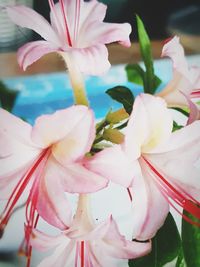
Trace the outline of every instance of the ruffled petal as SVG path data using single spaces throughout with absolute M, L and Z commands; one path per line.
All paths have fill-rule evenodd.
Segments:
M 88 109 L 83 115 L 81 119 L 62 140 L 58 142 L 54 146 L 53 145 L 52 152 L 54 156 L 59 162 L 65 166 L 70 162 L 77 161 L 81 160 L 86 153 L 89 152 L 95 137 L 95 122 L 94 115 L 92 111 L 93 110 Z
M 155 235 L 157 231 L 163 224 L 169 211 L 169 206 L 166 200 L 159 189 L 155 183 L 155 178 L 149 170 L 145 165 L 145 163 L 141 161 L 142 169 L 142 174 L 143 178 L 135 176 L 134 183 L 131 189 L 133 197 L 133 219 L 132 217 L 133 223 L 133 237 L 139 240 L 146 240 L 151 238 Z
M 151 251 L 151 242 L 144 243 L 134 242 L 126 240 L 125 237 L 120 234 L 118 227 L 115 221 L 111 218 L 107 222 L 101 225 L 101 232 L 105 228 L 105 232 L 101 239 L 94 238 L 89 244 L 88 248 L 89 252 L 89 257 L 94 266 L 110 266 L 114 267 L 117 266 L 121 266 L 120 263 L 124 265 L 124 259 L 136 258 L 144 255 Z M 99 230 L 99 226 L 93 230 L 98 233 Z
M 141 152 L 146 154 L 146 152 L 150 153 L 159 145 L 166 142 L 170 137 L 173 125 L 173 121 L 170 112 L 166 107 L 166 103 L 163 99 L 153 96 L 146 94 L 140 94 L 136 99 L 134 104 L 132 113 L 129 120 L 126 130 L 124 148 L 128 156 L 134 160 L 135 159 L 139 158 Z
M 89 169 L 111 181 L 117 183 L 126 187 L 129 187 L 132 183 L 134 176 L 134 172 L 140 171 L 140 168 L 138 162 L 131 161 L 123 151 L 120 145 L 116 145 L 116 146 L 109 148 L 107 148 L 93 156 L 92 158 L 85 162 L 85 166 Z
M 62 139 L 68 134 L 72 131 L 72 129 L 76 126 L 81 122 L 82 118 L 88 114 L 88 108 L 85 106 L 78 105 L 80 106 L 73 106 L 66 109 L 56 111 L 55 113 L 48 115 L 43 115 L 37 118 L 37 119 L 33 128 L 32 133 L 32 139 L 34 142 L 42 147 L 47 147 L 57 142 Z
M 20 5 L 15 5 L 17 6 L 10 6 L 6 7 L 7 12 L 11 20 L 16 24 L 22 27 L 28 28 L 31 29 L 37 33 L 46 40 L 51 43 L 57 46 L 61 45 L 60 44 L 59 38 L 46 19 L 32 9 L 28 7 Z
M 189 67 L 185 57 L 183 48 L 179 42 L 179 38 L 176 36 L 165 44 L 162 51 L 162 57 L 167 56 L 172 60 L 173 66 L 173 78 L 168 84 L 158 95 L 164 98 L 167 102 L 169 106 L 181 107 L 189 105 L 188 104 L 185 98 L 181 93 L 181 91 L 185 95 L 189 97 L 193 90 L 199 89 L 200 85 L 200 67 Z
M 54 52 L 58 52 L 59 50 L 58 48 L 53 45 L 49 42 L 45 41 L 32 41 L 34 42 L 30 42 L 24 45 L 18 50 L 17 55 L 18 61 L 21 68 L 23 68 L 23 70 L 26 70 L 26 68 L 35 62 L 43 56 L 49 53 Z
M 50 224 L 63 230 L 68 228 L 71 223 L 72 218 L 71 209 L 70 205 L 64 191 L 62 179 L 60 179 L 60 175 L 57 171 L 59 170 L 55 164 L 54 164 L 52 159 L 49 159 L 42 177 L 41 176 L 38 190 L 38 198 L 37 209 L 40 216 Z

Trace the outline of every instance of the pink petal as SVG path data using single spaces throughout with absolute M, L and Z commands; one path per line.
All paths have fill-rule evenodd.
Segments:
M 61 245 L 57 247 L 53 253 L 49 256 L 44 259 L 37 267 L 57 267 L 61 267 L 66 266 L 66 263 L 69 266 L 74 266 L 75 250 L 75 243 L 71 242 L 68 245 L 64 243 L 61 243 Z
M 131 47 L 131 44 L 129 36 L 132 30 L 130 24 L 126 23 L 121 24 L 111 23 L 103 23 L 95 22 L 91 21 L 91 22 L 87 27 L 86 29 L 81 31 L 80 34 L 79 38 L 79 42 L 82 46 L 84 44 L 86 45 L 107 44 L 115 42 L 118 42 L 123 45 L 127 47 Z
M 187 122 L 187 126 L 188 125 L 192 123 L 195 121 L 200 119 L 200 111 L 197 105 L 194 103 L 188 98 L 187 100 L 189 105 L 190 111 L 189 117 Z
M 187 101 L 180 92 L 184 93 L 187 97 L 191 94 L 194 89 L 199 89 L 200 85 L 200 68 L 196 67 L 189 67 L 185 57 L 183 48 L 179 42 L 179 38 L 176 36 L 163 46 L 162 57 L 166 56 L 170 57 L 173 63 L 173 79 L 169 83 L 158 95 L 164 98 L 167 102 L 169 106 L 173 106 L 180 107 L 187 106 Z
M 83 48 L 75 48 L 70 50 L 70 52 L 68 49 L 68 55 L 71 61 L 76 62 L 76 64 L 80 71 L 86 74 L 91 75 L 101 75 L 105 73 L 110 67 L 110 64 L 108 60 L 108 52 L 106 47 L 102 44 L 98 44 L 89 47 Z
M 139 240 L 146 240 L 152 238 L 156 234 L 157 230 L 161 227 L 164 222 L 169 211 L 169 206 L 166 200 L 161 193 L 159 189 L 154 183 L 154 178 L 149 170 L 143 162 L 141 166 L 143 178 L 135 176 L 134 183 L 132 187 L 133 203 L 133 237 Z
M 43 115 L 38 118 L 37 119 L 33 128 L 32 135 L 32 140 L 36 143 L 42 147 L 47 147 L 57 142 L 62 139 L 66 136 L 71 132 L 73 128 L 77 126 L 88 112 L 88 108 L 84 106 L 73 106 L 66 109 L 56 111 L 56 112 L 50 115 Z
M 138 163 L 130 160 L 123 151 L 120 145 L 116 145 L 116 146 L 109 148 L 107 148 L 102 151 L 98 153 L 90 159 L 85 163 L 86 167 L 92 171 L 114 182 L 122 185 L 126 187 L 129 187 L 132 183 L 134 176 L 134 170 L 140 170 Z
M 57 46 L 61 45 L 60 44 L 60 41 L 57 35 L 50 25 L 47 20 L 35 11 L 32 9 L 25 6 L 19 5 L 15 6 L 8 6 L 6 9 L 9 16 L 12 21 L 19 26 L 31 29 L 40 35 L 46 40 L 51 43 Z
M 35 62 L 39 59 L 46 54 L 53 52 L 57 52 L 59 51 L 58 48 L 57 48 L 49 42 L 45 41 L 32 41 L 34 42 L 30 42 L 24 45 L 18 50 L 17 54 L 19 65 L 24 69 L 22 70 L 26 70 L 27 67 Z
M 170 57 L 173 63 L 173 68 L 184 76 L 189 78 L 190 76 L 186 59 L 184 54 L 184 50 L 182 46 L 179 41 L 179 37 L 175 36 L 175 37 L 165 44 L 163 48 L 161 57 Z
M 8 112 L 0 108 L 0 133 L 1 141 L 0 164 L 0 180 L 4 177 L 15 173 L 24 168 L 28 164 L 34 161 L 38 156 L 41 152 L 41 149 L 37 148 L 37 146 L 31 141 L 30 136 L 31 130 L 31 126 Z
M 31 245 L 35 248 L 40 251 L 44 251 L 50 249 L 59 245 L 62 243 L 66 244 L 69 242 L 68 238 L 64 235 L 61 234 L 56 236 L 50 236 L 34 228 L 31 237 Z
M 151 246 L 151 242 L 144 243 L 134 242 L 126 240 L 125 237 L 120 234 L 118 227 L 115 221 L 111 218 L 108 222 L 101 225 L 101 230 L 98 225 L 93 231 L 97 234 L 99 230 L 103 231 L 105 227 L 105 232 L 104 236 L 100 239 L 94 237 L 93 242 L 91 239 L 91 243 L 89 246 L 89 254 L 91 262 L 96 266 L 113 266 L 111 267 L 119 266 L 120 261 L 123 265 L 124 261 L 121 259 L 127 259 L 139 257 L 144 255 L 150 252 Z
M 134 104 L 132 113 L 130 117 L 126 131 L 124 147 L 125 151 L 129 157 L 133 160 L 137 159 L 140 155 L 140 153 L 150 153 L 159 145 L 166 142 L 170 136 L 172 131 L 173 121 L 170 112 L 166 107 L 166 103 L 163 99 L 153 96 L 146 94 L 140 94 L 136 99 Z
M 50 158 L 47 164 L 45 171 L 44 176 L 40 178 L 38 202 L 37 207 L 38 212 L 40 216 L 50 224 L 61 229 L 66 229 L 71 223 L 72 216 L 71 213 L 71 209 L 68 201 L 66 195 L 65 197 L 62 181 L 60 177 L 59 173 L 57 173 L 57 168 L 55 171 L 55 165 Z
M 62 140 L 58 142 L 53 146 L 52 151 L 53 154 L 56 159 L 62 164 L 66 166 L 67 166 L 68 162 L 78 161 L 81 160 L 86 153 L 89 152 L 95 137 L 95 123 L 93 111 L 88 109 L 87 112 L 83 113 L 83 115 L 81 119 Z
M 68 164 L 68 166 L 64 167 L 57 162 L 52 160 L 51 165 L 49 165 L 47 169 L 45 174 L 46 180 L 53 180 L 56 176 L 59 181 L 60 181 L 60 185 L 62 182 L 62 192 L 66 191 L 70 193 L 85 193 L 94 192 L 107 186 L 108 181 L 95 173 L 90 171 L 80 164 L 78 163 Z
M 161 153 L 154 154 L 147 156 L 150 162 L 159 169 L 163 176 L 173 183 L 176 182 L 177 186 L 179 186 L 189 193 L 195 198 L 200 199 L 199 195 L 200 185 L 199 173 L 200 167 L 199 163 L 200 161 L 200 153 L 199 149 L 200 143 L 200 121 L 197 121 L 173 133 L 169 141 L 163 149 Z

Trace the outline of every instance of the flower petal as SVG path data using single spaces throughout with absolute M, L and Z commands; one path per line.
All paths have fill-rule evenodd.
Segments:
M 88 108 L 85 106 L 77 105 L 79 106 L 73 106 L 66 109 L 56 111 L 55 113 L 48 115 L 43 115 L 37 118 L 37 119 L 33 128 L 32 133 L 32 139 L 34 142 L 42 147 L 47 147 L 57 142 L 62 139 L 68 134 L 72 131 L 72 129 L 80 123 L 83 117 L 87 114 L 88 114 Z
M 1 141 L 0 164 L 0 178 L 1 180 L 4 176 L 8 176 L 15 173 L 22 169 L 28 164 L 32 162 L 37 158 L 41 151 L 32 141 L 30 137 L 31 135 L 31 131 L 32 127 L 30 125 L 18 118 L 6 111 L 0 108 L 0 133 Z
M 99 44 L 84 48 L 74 48 L 65 52 L 67 53 L 67 57 L 65 57 L 64 53 L 61 54 L 65 59 L 67 63 L 69 57 L 69 61 L 75 62 L 80 71 L 86 74 L 91 75 L 101 75 L 105 73 L 110 67 L 110 64 L 108 60 L 108 52 L 106 47 L 102 44 Z
M 128 156 L 134 160 L 139 157 L 141 152 L 144 153 L 151 153 L 155 147 L 165 142 L 170 137 L 173 125 L 173 121 L 170 112 L 166 107 L 166 103 L 163 99 L 153 96 L 146 94 L 140 94 L 136 99 L 134 104 L 132 113 L 130 117 L 126 131 L 125 139 L 124 148 Z
M 89 254 L 91 262 L 96 266 L 113 266 L 111 267 L 120 266 L 125 262 L 121 259 L 127 259 L 139 257 L 144 255 L 150 252 L 151 246 L 151 242 L 144 243 L 134 242 L 126 240 L 125 237 L 120 234 L 118 227 L 115 221 L 111 217 L 108 222 L 101 225 L 101 228 L 105 228 L 106 232 L 102 239 L 98 240 L 94 238 L 89 246 Z M 99 227 L 93 230 L 98 232 Z
M 176 183 L 176 187 L 178 186 L 184 189 L 184 191 L 189 193 L 195 198 L 200 199 L 199 193 L 200 187 L 200 181 L 199 177 L 200 167 L 200 153 L 199 149 L 200 143 L 200 121 L 197 121 L 173 133 L 171 137 L 165 147 L 163 145 L 163 150 L 156 154 L 146 155 L 150 162 L 160 170 L 164 177 L 167 177 L 168 181 L 172 183 L 172 184 Z
M 32 64 L 46 54 L 59 51 L 58 49 L 49 42 L 45 41 L 32 41 L 34 42 L 30 42 L 24 45 L 18 50 L 17 55 L 18 60 L 20 67 L 24 68 L 22 69 L 25 70 L 26 70 L 27 67 Z
M 39 189 L 38 187 L 39 193 L 38 198 L 37 209 L 40 216 L 50 224 L 63 230 L 67 228 L 71 223 L 72 216 L 71 213 L 71 209 L 68 201 L 66 195 L 65 197 L 64 191 L 63 184 L 61 179 L 59 173 L 57 173 L 56 165 L 54 164 L 52 159 L 49 159 L 48 164 L 47 162 L 45 173 L 44 171 L 44 176 L 40 178 Z
M 93 45 L 100 44 L 107 44 L 115 42 L 119 42 L 122 46 L 123 45 L 130 48 L 131 44 L 129 36 L 131 32 L 131 25 L 127 23 L 120 24 L 114 23 L 103 23 L 95 22 L 91 21 L 89 25 L 86 26 L 88 27 L 80 32 L 79 41 L 82 47 L 83 46 Z
M 132 187 L 133 203 L 133 219 L 132 217 L 133 223 L 133 237 L 139 240 L 146 240 L 152 238 L 156 233 L 158 229 L 162 226 L 169 211 L 169 206 L 166 200 L 161 193 L 159 189 L 154 183 L 154 179 L 155 179 L 143 161 L 141 161 L 142 173 L 143 178 L 135 176 L 134 183 Z
M 62 165 L 67 166 L 67 163 L 81 160 L 86 153 L 89 152 L 95 137 L 95 124 L 94 115 L 92 111 L 93 110 L 88 109 L 83 115 L 81 119 L 62 140 L 58 142 L 53 146 L 52 151 L 52 152 L 54 156 Z
M 43 37 L 44 39 L 57 46 L 61 45 L 60 44 L 59 38 L 46 19 L 32 9 L 28 7 L 20 5 L 16 5 L 18 6 L 10 6 L 6 7 L 7 12 L 11 20 L 16 24 L 22 27 L 28 28 L 31 29 Z
M 57 246 L 62 243 L 66 244 L 70 241 L 69 240 L 66 236 L 62 234 L 55 236 L 50 236 L 36 229 L 34 229 L 32 230 L 31 241 L 31 245 L 35 248 L 40 251 L 44 251 L 52 248 Z
M 52 180 L 52 184 L 55 177 L 62 183 L 62 189 L 63 193 L 65 191 L 71 193 L 85 193 L 94 192 L 107 186 L 108 181 L 99 175 L 95 174 L 95 173 L 90 171 L 79 163 L 68 164 L 67 168 L 61 165 L 57 162 L 58 161 L 52 159 L 50 166 L 49 164 L 48 166 L 45 174 L 46 180 Z
M 134 177 L 133 173 L 139 168 L 140 171 L 140 169 L 138 163 L 130 160 L 123 151 L 120 145 L 115 145 L 114 147 L 108 148 L 107 148 L 93 156 L 92 158 L 87 161 L 86 160 L 85 166 L 92 171 L 114 182 L 122 185 L 126 187 L 129 187 L 132 183 Z

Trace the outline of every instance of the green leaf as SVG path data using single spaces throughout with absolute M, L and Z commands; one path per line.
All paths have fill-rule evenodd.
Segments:
M 183 128 L 183 126 L 178 124 L 174 121 L 173 122 L 173 131 L 172 129 L 173 132 L 182 128 Z
M 136 84 L 140 85 L 144 85 L 145 76 L 145 72 L 139 64 L 128 64 L 125 69 L 126 71 L 127 76 L 128 80 L 129 81 Z
M 15 103 L 16 98 L 18 94 L 18 91 L 8 89 L 4 83 L 0 81 L 0 106 L 5 109 L 9 111 L 12 111 L 12 109 Z
M 183 252 L 185 260 L 187 267 L 196 267 L 200 266 L 200 227 L 193 225 L 187 222 L 183 219 L 182 222 L 182 240 Z M 186 211 L 185 212 L 185 209 L 183 213 L 193 221 L 199 223 L 199 220 L 194 217 Z
M 134 101 L 134 97 L 131 91 L 131 90 L 126 87 L 122 86 L 116 86 L 116 87 L 109 89 L 106 92 L 111 98 L 123 104 L 124 108 L 125 108 L 126 112 L 130 114 L 132 110 Z
M 176 267 L 186 267 L 186 265 L 183 255 L 183 251 L 181 247 L 177 260 L 176 265 Z
M 153 61 L 152 54 L 150 39 L 149 38 L 143 23 L 139 16 L 136 15 L 137 25 L 138 29 L 138 33 L 140 48 L 142 56 L 146 70 L 145 77 L 144 88 L 144 92 L 152 94 L 154 94 L 155 91 L 158 86 L 160 85 L 161 81 L 154 73 Z
M 175 222 L 171 214 L 169 213 L 164 224 L 157 233 L 155 237 L 152 240 L 152 249 L 151 253 L 146 256 L 133 260 L 129 260 L 129 267 L 161 267 L 167 263 L 170 262 L 176 258 L 179 253 L 181 244 L 180 236 Z

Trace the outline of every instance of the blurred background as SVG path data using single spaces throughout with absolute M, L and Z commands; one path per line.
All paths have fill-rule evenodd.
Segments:
M 136 32 L 136 28 L 134 14 L 140 15 L 144 22 L 151 39 L 164 39 L 173 34 L 183 35 L 183 43 L 190 48 L 191 48 L 199 52 L 200 48 L 199 36 L 200 38 L 200 5 L 199 0 L 164 0 L 160 1 L 156 0 L 99 0 L 109 6 L 105 21 L 110 22 L 129 22 L 133 27 L 133 32 L 131 37 L 132 41 L 137 39 Z M 15 50 L 23 43 L 29 40 L 34 39 L 34 40 L 39 38 L 36 34 L 24 29 L 20 29 L 11 23 L 4 12 L 3 10 L 0 14 L 0 47 L 1 51 L 10 51 Z M 47 0 L 0 0 L 0 5 L 25 4 L 33 8 L 49 20 L 49 8 Z

